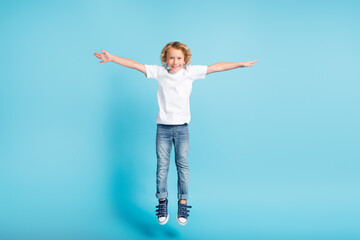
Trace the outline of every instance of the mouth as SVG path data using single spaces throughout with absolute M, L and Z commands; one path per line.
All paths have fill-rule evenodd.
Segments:
M 177 69 L 181 66 L 172 66 L 173 69 Z

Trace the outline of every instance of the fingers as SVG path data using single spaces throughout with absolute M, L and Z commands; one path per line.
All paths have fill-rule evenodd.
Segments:
M 103 53 L 94 53 L 94 56 L 100 59 L 102 59 L 102 57 Z
M 250 67 L 254 66 L 254 62 L 255 63 L 259 60 L 255 60 L 248 62 L 248 64 L 249 68 Z
M 95 52 L 93 55 L 98 58 L 102 60 L 103 61 L 98 62 L 100 63 L 104 63 L 107 62 L 106 59 L 106 54 L 107 52 L 101 48 L 101 51 L 104 53 L 99 53 Z

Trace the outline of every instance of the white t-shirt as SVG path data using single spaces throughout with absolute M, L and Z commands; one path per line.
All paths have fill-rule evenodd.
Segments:
M 155 79 L 159 82 L 157 95 L 159 107 L 159 112 L 156 121 L 159 124 L 175 125 L 189 123 L 191 118 L 190 111 L 190 105 L 189 101 L 192 88 L 193 81 L 197 79 L 204 79 L 206 75 L 207 69 L 207 65 L 197 65 L 184 67 L 175 73 L 163 66 L 153 65 L 145 65 L 146 71 L 146 77 Z

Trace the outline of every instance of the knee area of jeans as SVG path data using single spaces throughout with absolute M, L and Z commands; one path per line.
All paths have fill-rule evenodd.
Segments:
M 157 162 L 163 162 L 165 163 L 170 161 L 170 155 L 168 154 L 157 154 Z
M 175 153 L 175 160 L 178 162 L 188 162 L 188 154 L 177 153 L 176 155 Z
M 187 165 L 183 164 L 177 164 L 177 166 L 176 166 L 179 172 L 180 171 L 188 171 L 189 170 L 189 166 L 186 164 Z
M 186 167 L 188 166 L 188 159 L 186 158 L 177 158 L 176 160 L 176 164 L 177 166 Z
M 188 153 L 190 152 L 186 151 L 181 151 L 181 149 L 179 150 L 178 148 L 175 154 L 175 158 L 181 160 L 187 160 L 188 157 Z
M 157 169 L 158 173 L 160 171 L 168 171 L 169 167 L 169 163 L 158 163 L 157 165 Z

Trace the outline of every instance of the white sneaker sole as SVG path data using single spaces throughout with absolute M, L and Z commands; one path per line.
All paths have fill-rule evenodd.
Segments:
M 184 223 L 180 221 L 179 220 L 178 215 L 177 214 L 177 222 L 181 225 L 183 226 L 187 224 L 187 221 Z
M 161 225 L 164 225 L 168 222 L 169 218 L 169 214 L 168 214 L 166 219 L 164 220 L 166 221 L 160 222 L 159 221 L 157 222 Z

